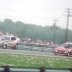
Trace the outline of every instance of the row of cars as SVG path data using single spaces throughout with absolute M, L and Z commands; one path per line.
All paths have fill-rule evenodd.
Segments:
M 55 55 L 59 54 L 63 54 L 67 56 L 68 56 L 72 55 L 72 42 L 67 42 L 58 47 L 54 48 L 54 54 L 57 54 Z
M 52 48 L 57 47 L 57 45 L 52 43 L 47 42 L 45 43 L 41 42 L 37 42 L 31 41 L 33 42 L 24 42 L 23 44 L 27 46 L 32 46 L 39 47 L 43 47 Z
M 5 36 L 1 36 L 0 39 L 0 47 L 5 49 L 8 48 L 16 49 L 16 47 L 18 44 L 18 40 L 15 36 L 11 35 L 3 35 Z
M 58 46 L 58 44 L 54 44 L 53 42 L 44 41 L 40 40 L 34 40 L 34 41 L 30 39 L 22 40 L 21 38 L 21 44 L 23 45 L 30 46 L 41 47 L 54 48 Z

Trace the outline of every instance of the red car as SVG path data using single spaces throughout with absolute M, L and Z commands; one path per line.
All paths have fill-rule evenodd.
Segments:
M 61 45 L 61 46 L 54 49 L 54 53 L 57 54 L 61 54 L 68 55 L 66 56 L 72 55 L 72 42 L 67 42 Z

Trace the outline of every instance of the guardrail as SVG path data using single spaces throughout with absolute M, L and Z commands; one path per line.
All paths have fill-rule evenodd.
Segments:
M 37 69 L 33 68 L 16 68 L 10 67 L 7 65 L 3 66 L 0 66 L 0 72 L 72 72 L 72 69 L 66 68 L 48 68 L 46 69 L 43 67 Z

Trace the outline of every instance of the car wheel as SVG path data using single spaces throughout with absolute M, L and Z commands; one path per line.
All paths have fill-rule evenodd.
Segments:
M 7 48 L 7 44 L 3 45 L 3 48 L 6 49 Z
M 12 47 L 12 49 L 16 50 L 17 49 L 16 45 L 15 47 Z
M 67 56 L 68 56 L 71 54 L 69 53 L 64 54 Z

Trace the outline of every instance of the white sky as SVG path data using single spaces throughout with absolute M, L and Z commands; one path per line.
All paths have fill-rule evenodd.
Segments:
M 67 12 L 63 12 L 66 11 L 66 8 L 72 8 L 72 0 L 0 0 L 0 20 L 2 21 L 6 18 L 12 19 L 14 21 L 18 21 L 18 20 L 23 22 L 24 23 L 36 24 L 37 25 L 45 26 L 50 25 L 48 26 L 53 25 L 55 19 L 57 19 L 58 20 L 57 25 L 65 28 L 66 26 L 66 15 L 65 17 L 66 13 Z M 72 28 L 72 24 L 71 26 L 72 22 L 72 18 L 70 16 L 69 27 L 71 30 Z

